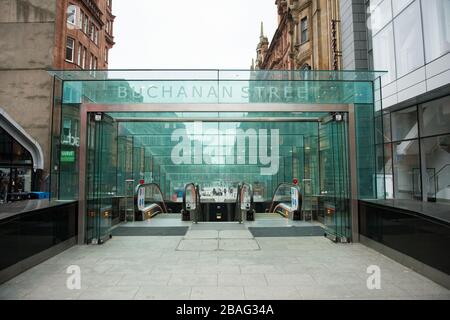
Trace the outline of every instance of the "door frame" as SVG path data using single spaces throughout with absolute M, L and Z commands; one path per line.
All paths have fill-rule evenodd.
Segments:
M 348 113 L 349 119 L 348 127 L 349 137 L 350 189 L 351 198 L 350 201 L 352 237 L 352 242 L 359 242 L 358 192 L 356 153 L 356 135 L 355 108 L 354 104 L 106 104 L 84 103 L 80 105 L 80 136 L 79 159 L 79 191 L 78 220 L 78 244 L 82 245 L 85 244 L 86 221 L 86 184 L 87 162 L 87 134 L 88 114 L 98 112 L 190 112 L 343 112 Z

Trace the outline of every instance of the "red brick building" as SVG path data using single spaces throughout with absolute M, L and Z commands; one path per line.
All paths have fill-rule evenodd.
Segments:
M 256 64 L 252 63 L 252 69 L 282 70 L 303 69 L 328 70 L 341 70 L 341 54 L 339 32 L 339 0 L 276 0 L 278 15 L 278 27 L 271 42 L 265 37 L 262 25 L 260 39 L 257 48 Z
M 114 46 L 113 25 L 115 17 L 112 13 L 112 0 L 59 0 L 57 6 L 54 57 L 54 69 L 108 69 L 109 50 Z

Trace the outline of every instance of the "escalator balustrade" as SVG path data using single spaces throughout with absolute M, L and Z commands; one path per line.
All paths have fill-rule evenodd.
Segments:
M 280 183 L 277 187 L 273 195 L 271 204 L 269 208 L 268 213 L 276 213 L 282 216 L 291 220 L 297 221 L 302 220 L 302 196 L 301 191 L 299 186 L 291 183 Z
M 167 205 L 164 200 L 163 194 L 158 184 L 154 183 L 149 183 L 147 184 L 140 184 L 136 186 L 135 195 L 135 213 L 136 221 L 143 221 L 148 220 L 159 214 L 168 213 Z

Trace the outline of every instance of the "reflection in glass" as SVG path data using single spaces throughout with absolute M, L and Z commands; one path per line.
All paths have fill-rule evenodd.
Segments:
M 426 61 L 428 63 L 436 59 L 442 55 L 450 51 L 450 1 L 446 0 L 422 0 L 423 20 L 424 30 Z
M 390 142 L 392 141 L 391 128 L 391 117 L 389 113 L 388 113 L 383 116 L 383 128 L 384 142 Z
M 383 28 L 392 18 L 391 0 L 383 0 L 378 6 L 371 11 L 371 22 L 372 30 L 373 34 L 375 34 Z
M 395 60 L 394 45 L 393 28 L 391 22 L 387 27 L 373 37 L 374 65 L 375 70 L 385 70 L 389 73 L 383 76 L 382 77 L 383 85 L 387 84 L 391 82 L 396 79 L 396 71 Z
M 450 133 L 450 96 L 429 102 L 424 104 L 420 106 L 423 116 L 423 123 L 421 123 L 421 136 L 428 136 L 442 134 L 446 134 Z
M 410 108 L 405 109 L 392 113 L 392 129 L 393 141 L 397 141 L 417 138 L 418 136 L 417 111 L 417 109 L 415 106 Z
M 450 135 L 442 136 L 424 139 L 422 141 L 422 150 L 425 154 L 425 159 L 427 170 L 427 175 L 423 178 L 424 182 L 423 184 L 427 194 L 428 194 L 428 201 L 446 202 L 450 202 Z
M 404 11 L 396 18 L 394 19 L 395 41 L 397 72 L 397 76 L 401 77 L 423 65 L 424 65 L 424 53 L 422 31 L 422 27 L 419 2 L 418 0 Z
M 394 181 L 394 191 L 396 199 L 416 199 L 421 200 L 422 195 L 421 192 L 420 167 L 419 146 L 418 140 L 411 141 L 398 142 L 394 144 L 394 174 L 395 178 Z
M 384 159 L 385 181 L 385 193 L 386 199 L 393 199 L 394 197 L 394 186 L 393 167 L 392 148 L 392 144 L 386 144 L 384 147 Z
M 393 0 L 392 3 L 392 5 L 394 16 L 398 15 L 406 6 L 410 4 L 413 0 Z

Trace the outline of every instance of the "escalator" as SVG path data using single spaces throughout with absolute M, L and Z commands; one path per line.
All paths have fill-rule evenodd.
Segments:
M 277 186 L 274 192 L 270 206 L 266 213 L 273 214 L 278 214 L 283 217 L 292 220 L 297 221 L 302 220 L 302 195 L 300 191 L 300 187 L 298 185 L 290 183 L 282 183 Z
M 146 184 L 140 184 L 136 186 L 134 199 L 135 205 L 135 221 L 143 221 L 151 219 L 159 214 L 165 214 L 169 213 L 163 194 L 159 185 L 155 183 L 150 183 Z

